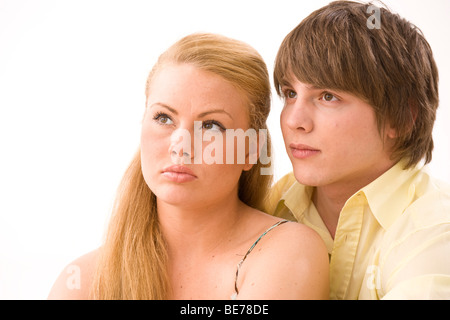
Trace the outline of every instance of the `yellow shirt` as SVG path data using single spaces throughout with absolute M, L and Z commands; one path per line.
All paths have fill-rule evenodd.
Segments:
M 397 164 L 377 179 L 353 195 L 346 203 L 340 214 L 337 229 L 333 239 L 311 200 L 313 188 L 299 184 L 292 173 L 285 176 L 273 187 L 271 197 L 267 203 L 267 212 L 286 219 L 295 220 L 312 228 L 321 236 L 327 246 L 330 257 L 330 299 L 450 299 L 450 187 L 433 179 L 422 169 L 403 170 L 401 164 Z

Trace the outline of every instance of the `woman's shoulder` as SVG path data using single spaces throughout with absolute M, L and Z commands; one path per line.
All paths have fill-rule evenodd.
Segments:
M 97 261 L 99 256 L 100 249 L 96 249 L 83 255 L 68 264 L 61 272 L 53 285 L 48 297 L 49 300 L 84 300 L 89 299 L 89 295 L 91 286 L 96 270 Z
M 242 284 L 242 290 L 239 295 L 242 299 L 255 297 L 263 299 L 319 299 L 328 297 L 328 278 L 329 262 L 327 249 L 321 237 L 313 230 L 307 226 L 296 222 L 281 223 L 266 230 L 260 240 L 254 247 L 246 262 L 248 264 L 245 269 L 245 279 Z M 280 220 L 272 216 L 274 223 L 278 223 Z
M 321 256 L 327 256 L 327 250 L 323 241 L 316 231 L 305 225 L 297 222 L 278 219 L 277 218 L 275 224 L 271 226 L 270 231 L 264 235 L 265 241 L 261 238 L 262 245 L 266 251 L 272 251 L 286 254 L 293 258 L 297 257 L 304 258 L 302 257 Z
M 252 217 L 253 219 L 252 225 L 256 226 L 259 225 L 264 225 L 260 231 L 261 235 L 265 234 L 262 238 L 266 238 L 265 246 L 269 246 L 275 249 L 287 249 L 297 255 L 299 249 L 306 249 L 311 246 L 322 251 L 327 251 L 323 241 L 316 231 L 305 225 L 294 221 L 289 221 L 273 216 L 261 211 L 255 210 L 256 214 Z M 256 223 L 257 220 L 260 223 Z

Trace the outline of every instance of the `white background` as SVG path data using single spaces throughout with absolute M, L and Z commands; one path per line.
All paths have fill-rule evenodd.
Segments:
M 114 196 L 121 177 L 139 144 L 140 121 L 144 110 L 144 88 L 147 75 L 160 53 L 181 37 L 196 31 L 214 32 L 245 41 L 257 49 L 265 59 L 271 74 L 276 53 L 284 36 L 312 11 L 328 3 L 328 1 L 286 1 L 282 0 L 262 1 L 171 1 L 29 0 L 0 0 L 0 299 L 45 299 L 56 277 L 69 262 L 99 245 L 105 230 Z M 450 5 L 449 0 L 384 0 L 389 7 L 419 26 L 432 46 L 440 72 L 440 107 L 434 133 L 435 141 L 434 159 L 430 167 L 431 173 L 450 183 L 449 119 L 450 37 L 449 25 Z M 290 171 L 291 167 L 285 152 L 278 121 L 282 103 L 275 94 L 269 124 L 275 147 L 275 180 Z

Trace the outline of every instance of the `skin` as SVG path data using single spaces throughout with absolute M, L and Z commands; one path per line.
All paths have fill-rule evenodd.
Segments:
M 218 76 L 201 71 L 191 66 L 166 66 L 163 71 L 156 75 L 149 89 L 150 93 L 143 122 L 141 138 L 141 159 L 144 178 L 151 189 L 158 198 L 158 209 L 162 205 L 182 206 L 184 210 L 190 209 L 194 211 L 206 205 L 211 206 L 222 207 L 224 202 L 237 192 L 237 182 L 242 171 L 250 169 L 252 165 L 240 164 L 217 164 L 207 165 L 203 158 L 200 164 L 194 164 L 194 156 L 202 157 L 209 143 L 202 142 L 203 149 L 193 151 L 194 141 L 188 151 L 191 164 L 185 164 L 186 160 L 181 154 L 173 155 L 176 144 L 181 141 L 175 137 L 181 132 L 189 133 L 188 138 L 194 139 L 194 121 L 202 121 L 203 127 L 203 134 L 217 134 L 220 140 L 225 136 L 224 129 L 248 128 L 248 117 L 246 113 L 246 98 L 229 83 Z M 174 183 L 168 176 L 161 173 L 164 169 L 175 164 L 181 164 L 185 167 L 190 169 L 195 177 L 192 181 L 181 183 Z M 196 194 L 191 190 L 202 190 Z
M 190 150 L 186 156 L 181 152 L 173 152 L 177 143 L 177 132 L 182 129 L 194 136 L 194 121 L 202 121 L 203 126 L 200 130 L 205 132 L 239 128 L 246 130 L 249 126 L 246 97 L 242 92 L 221 77 L 186 64 L 165 66 L 153 79 L 142 125 L 141 144 L 142 171 L 147 184 L 157 197 L 158 214 L 162 231 L 167 243 L 169 258 L 168 270 L 172 289 L 171 299 L 229 299 L 234 290 L 236 266 L 250 247 L 262 233 L 279 219 L 249 207 L 239 200 L 237 192 L 238 180 L 243 170 L 249 170 L 253 165 L 246 163 L 224 164 L 186 163 L 189 156 L 193 160 L 200 150 Z M 286 223 L 274 229 L 264 236 L 243 264 L 239 274 L 239 299 L 328 299 L 328 256 L 324 243 L 314 231 L 299 223 Z M 55 284 L 49 298 L 69 298 L 75 295 L 66 287 L 67 275 L 63 272 Z M 73 262 L 89 275 L 83 288 L 89 288 L 89 281 L 98 253 L 94 252 Z M 165 168 L 175 164 L 189 170 L 188 176 L 167 173 Z M 85 297 L 86 293 L 78 291 L 76 298 Z M 226 141 L 223 142 L 223 157 L 226 152 Z M 202 152 L 210 144 L 204 141 Z
M 285 97 L 285 105 L 281 114 L 280 121 L 286 149 L 292 163 L 295 177 L 300 183 L 316 187 L 312 199 L 330 233 L 334 237 L 340 212 L 348 198 L 392 167 L 396 163 L 391 160 L 392 148 L 396 133 L 387 125 L 382 134 L 379 132 L 373 107 L 350 93 L 319 88 L 299 81 L 292 77 L 281 89 Z

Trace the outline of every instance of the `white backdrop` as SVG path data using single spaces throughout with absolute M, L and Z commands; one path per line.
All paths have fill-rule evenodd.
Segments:
M 219 33 L 245 41 L 255 47 L 265 59 L 271 74 L 276 53 L 283 37 L 307 15 L 330 1 L 288 0 L 256 1 L 217 1 L 57 0 L 0 0 L 0 299 L 45 299 L 59 272 L 73 259 L 97 247 L 102 239 L 118 183 L 139 143 L 140 122 L 144 107 L 144 88 L 146 76 L 160 53 L 182 36 L 199 31 Z M 384 0 L 389 7 L 419 26 L 431 44 L 440 72 L 440 107 L 434 133 L 435 150 L 430 172 L 450 183 L 449 111 L 450 53 L 448 19 L 450 0 Z M 290 171 L 291 165 L 285 153 L 278 121 L 282 104 L 275 94 L 269 124 L 275 147 L 275 180 Z

